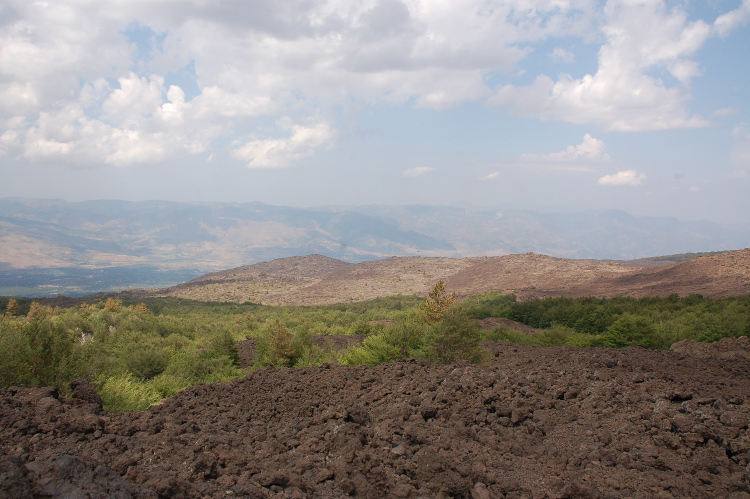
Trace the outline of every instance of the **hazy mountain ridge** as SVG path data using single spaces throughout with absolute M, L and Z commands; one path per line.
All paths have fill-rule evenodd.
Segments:
M 513 210 L 474 211 L 444 206 L 379 206 L 298 208 L 273 206 L 260 203 L 201 203 L 102 201 L 71 202 L 3 197 L 0 201 L 0 269 L 6 272 L 28 269 L 102 269 L 116 267 L 149 267 L 168 272 L 211 272 L 274 259 L 315 253 L 350 262 L 359 262 L 394 256 L 472 257 L 532 252 L 566 258 L 629 259 L 676 253 L 745 248 L 750 245 L 750 230 L 734 230 L 706 221 L 681 221 L 671 218 L 639 217 L 616 211 L 555 214 Z M 153 285 L 164 286 L 178 282 L 170 279 Z M 0 275 L 0 289 L 7 284 Z
M 681 221 L 671 218 L 637 217 L 616 211 L 553 214 L 511 210 L 471 212 L 460 208 L 419 206 L 391 207 L 384 206 L 299 208 L 279 207 L 255 203 L 199 203 L 96 201 L 73 203 L 56 200 L 7 199 L 0 199 L 0 235 L 4 249 L 11 249 L 14 239 L 24 238 L 52 248 L 47 263 L 41 258 L 37 265 L 21 264 L 0 255 L 0 261 L 15 268 L 78 265 L 107 266 L 107 255 L 119 255 L 117 259 L 168 267 L 187 267 L 218 270 L 269 259 L 311 253 L 318 253 L 353 262 L 397 255 L 416 255 L 460 257 L 534 252 L 569 258 L 630 259 L 678 252 L 741 248 L 750 245 L 750 231 L 736 231 L 705 221 Z

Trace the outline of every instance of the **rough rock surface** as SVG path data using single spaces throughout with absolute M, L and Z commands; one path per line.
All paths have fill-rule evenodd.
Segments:
M 691 340 L 683 340 L 672 345 L 670 349 L 675 352 L 706 358 L 716 358 L 726 360 L 750 359 L 750 338 L 744 336 L 739 338 L 725 338 L 719 341 L 711 343 L 702 343 Z
M 96 404 L 79 399 L 63 400 L 52 389 L 12 389 L 0 391 L 0 490 L 22 497 L 25 493 L 51 494 L 67 486 L 93 497 L 103 497 L 101 490 L 118 497 L 148 497 L 149 492 L 162 497 L 446 497 L 483 498 L 750 497 L 750 439 L 747 432 L 750 415 L 750 360 L 741 356 L 691 355 L 689 351 L 650 351 L 635 347 L 621 350 L 529 347 L 499 343 L 490 345 L 495 357 L 491 365 L 436 365 L 420 361 L 407 361 L 370 368 L 329 366 L 291 370 L 261 370 L 227 384 L 197 385 L 141 413 L 101 413 Z

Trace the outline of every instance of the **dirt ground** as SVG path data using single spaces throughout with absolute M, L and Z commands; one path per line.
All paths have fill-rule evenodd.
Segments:
M 640 497 L 647 498 L 720 497 L 750 498 L 750 377 L 749 340 L 741 337 L 705 347 L 689 343 L 677 344 L 673 350 L 543 348 L 493 343 L 494 362 L 483 366 L 460 364 L 445 366 L 419 361 L 406 361 L 369 368 L 330 365 L 303 369 L 261 370 L 226 384 L 195 386 L 141 413 L 102 413 L 96 394 L 79 384 L 75 400 L 60 399 L 52 389 L 12 389 L 0 391 L 0 497 L 210 497 L 279 498 L 330 497 L 597 498 Z

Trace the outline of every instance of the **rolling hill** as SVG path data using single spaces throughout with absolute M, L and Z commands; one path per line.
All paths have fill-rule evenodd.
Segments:
M 555 296 L 577 297 L 582 296 L 664 296 L 675 293 L 682 295 L 696 293 L 717 297 L 750 294 L 750 249 L 746 249 L 655 266 L 648 260 L 639 267 L 627 262 L 563 259 L 530 253 L 503 256 L 455 259 L 448 258 L 394 257 L 382 260 L 352 264 L 320 255 L 286 258 L 209 274 L 167 289 L 129 293 L 135 296 L 172 296 L 202 301 L 249 302 L 273 305 L 319 305 L 364 300 L 396 294 L 426 294 L 438 280 L 445 280 L 449 289 L 465 296 L 492 291 L 513 292 L 521 299 Z
M 271 206 L 259 203 L 200 203 L 93 201 L 73 203 L 57 200 L 4 198 L 0 200 L 0 293 L 32 296 L 77 295 L 132 288 L 158 288 L 173 285 L 209 272 L 287 257 L 316 254 L 354 263 L 396 256 L 463 258 L 532 252 L 564 258 L 589 258 L 623 260 L 691 251 L 727 250 L 750 246 L 750 230 L 728 228 L 709 222 L 633 216 L 616 211 L 555 214 L 508 210 L 476 211 L 440 206 L 383 206 L 296 208 Z

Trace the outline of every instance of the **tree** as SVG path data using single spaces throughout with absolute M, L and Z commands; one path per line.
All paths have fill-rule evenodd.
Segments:
M 5 316 L 9 318 L 13 318 L 17 316 L 19 311 L 17 301 L 13 298 L 9 298 L 8 302 L 6 307 Z
M 473 363 L 480 363 L 489 360 L 490 355 L 482 346 L 481 329 L 479 325 L 470 321 L 466 315 L 457 307 L 453 307 L 446 311 L 440 321 L 432 325 L 426 339 L 425 351 L 431 360 L 441 363 L 446 364 L 459 360 L 466 360 Z
M 268 341 L 267 358 L 266 356 L 267 364 L 276 367 L 292 367 L 297 359 L 298 355 L 292 343 L 292 336 L 281 322 L 277 320 L 272 327 L 267 340 Z
M 433 290 L 425 299 L 421 307 L 428 323 L 433 324 L 440 322 L 446 313 L 455 306 L 455 292 L 448 295 L 446 291 L 446 284 L 440 279 Z
M 122 300 L 109 297 L 105 302 L 104 309 L 109 312 L 119 312 L 122 304 Z
M 27 314 L 27 318 L 33 320 L 43 319 L 51 315 L 53 310 L 50 306 L 42 306 L 38 301 L 33 301 L 30 306 L 29 311 Z
M 456 293 L 447 294 L 446 285 L 441 279 L 425 299 L 421 307 L 430 328 L 427 334 L 424 349 L 430 359 L 442 363 L 449 363 L 461 359 L 476 363 L 482 362 L 488 359 L 488 352 L 481 347 L 481 339 L 480 328 L 476 323 L 472 323 L 462 309 L 455 301 Z

